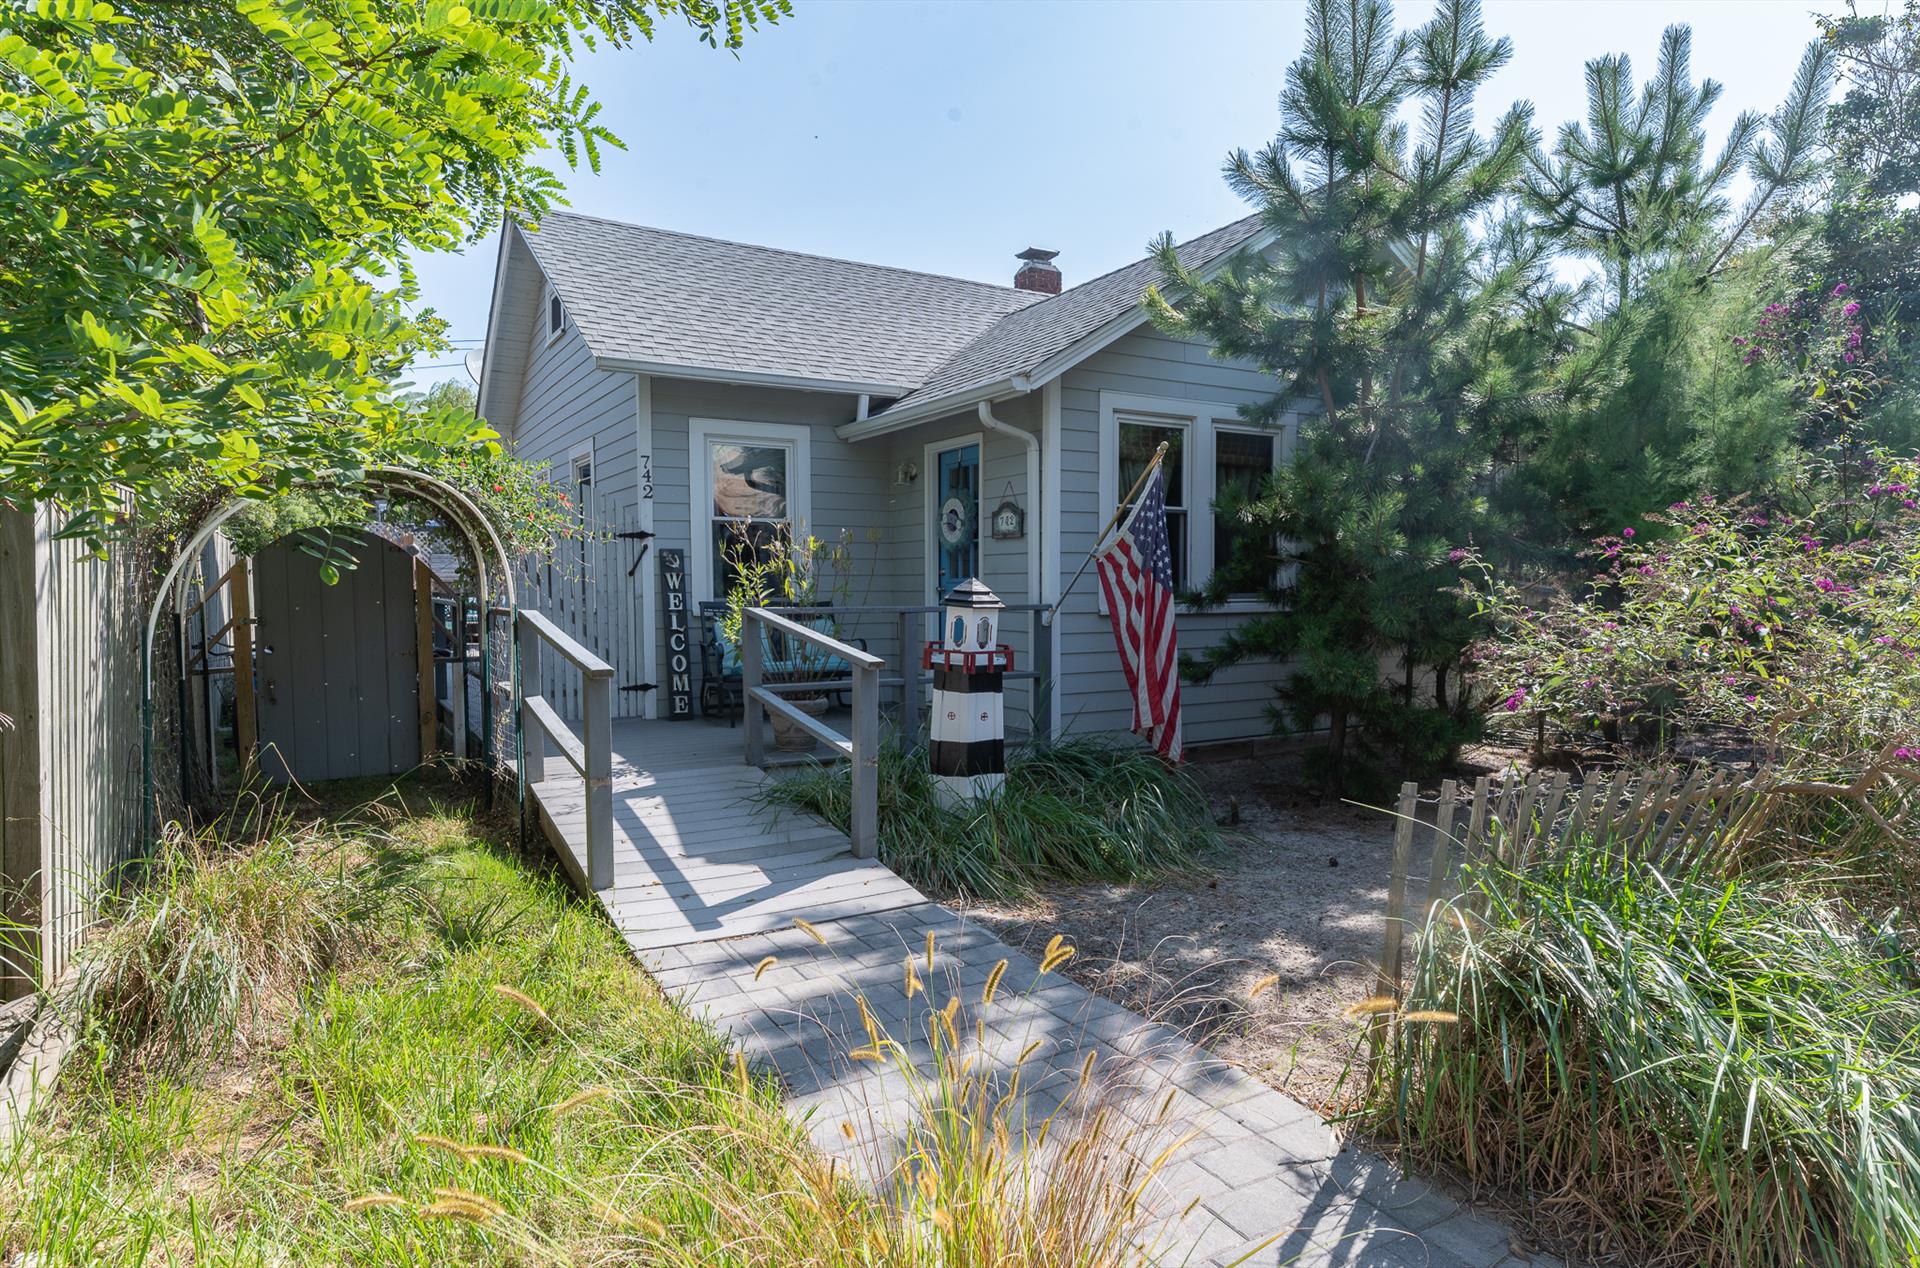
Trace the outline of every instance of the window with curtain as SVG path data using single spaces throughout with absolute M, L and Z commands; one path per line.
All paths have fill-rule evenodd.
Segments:
M 709 445 L 710 517 L 714 598 L 725 598 L 734 570 L 727 559 L 747 544 L 756 551 L 764 549 L 782 525 L 790 524 L 788 485 L 792 464 L 792 449 L 787 445 L 715 440 Z

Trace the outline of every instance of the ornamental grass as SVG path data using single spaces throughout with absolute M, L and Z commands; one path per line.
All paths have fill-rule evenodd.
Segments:
M 1204 792 L 1186 772 L 1169 766 L 1143 746 L 1099 738 L 1072 738 L 1010 750 L 1003 788 L 959 811 L 939 802 L 924 750 L 887 742 L 881 749 L 878 815 L 881 858 L 912 884 L 940 893 L 984 899 L 1017 898 L 1039 883 L 1134 882 L 1189 869 L 1221 840 Z M 764 805 L 809 811 L 846 830 L 851 822 L 851 778 L 844 764 L 813 766 L 767 782 L 757 794 Z
M 1458 898 L 1440 907 L 1416 946 L 1406 1008 L 1458 1017 L 1457 1024 L 1397 1028 L 1386 1048 L 1369 1107 L 1373 1126 L 1419 1164 L 1452 1169 L 1521 1203 L 1545 1232 L 1582 1255 L 1659 1266 L 1909 1265 L 1920 1261 L 1920 974 L 1910 913 L 1863 919 L 1808 875 L 1813 863 L 1763 864 L 1731 877 L 1701 864 L 1673 876 L 1623 858 L 1607 841 L 1585 840 L 1521 868 L 1481 865 Z

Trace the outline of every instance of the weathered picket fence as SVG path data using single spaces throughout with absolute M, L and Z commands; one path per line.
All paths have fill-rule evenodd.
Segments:
M 1566 771 L 1495 783 L 1490 776 L 1479 777 L 1467 794 L 1455 779 L 1442 782 L 1428 827 L 1418 784 L 1403 784 L 1398 803 L 1381 958 L 1377 969 L 1376 996 L 1397 1006 L 1400 999 L 1404 951 L 1409 933 L 1417 933 L 1474 867 L 1490 861 L 1517 868 L 1581 840 L 1603 842 L 1626 859 L 1679 868 L 1693 862 L 1702 850 L 1731 848 L 1741 825 L 1767 792 L 1732 772 L 1702 768 L 1693 770 L 1656 769 L 1589 776 L 1575 786 Z M 1425 899 L 1418 912 L 1409 912 L 1409 880 L 1420 832 L 1431 830 L 1433 843 Z

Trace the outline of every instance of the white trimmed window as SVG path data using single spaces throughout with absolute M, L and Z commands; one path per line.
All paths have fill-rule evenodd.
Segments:
M 802 532 L 810 514 L 810 452 L 808 428 L 801 426 L 694 418 L 690 424 L 695 595 L 700 600 L 724 600 L 731 572 L 726 559 L 744 543 L 764 543 L 784 526 Z
M 1224 427 L 1216 424 L 1213 430 L 1213 497 L 1216 501 L 1224 494 L 1244 501 L 1252 497 L 1279 463 L 1281 434 L 1276 431 Z M 1215 508 L 1213 515 L 1213 568 L 1221 567 L 1245 544 L 1257 545 L 1250 527 Z
M 1267 475 L 1280 466 L 1289 450 L 1293 423 L 1267 429 L 1245 422 L 1233 405 L 1183 401 L 1104 391 L 1100 393 L 1100 465 L 1103 511 L 1117 510 L 1162 441 L 1170 445 L 1163 466 L 1166 477 L 1169 543 L 1174 559 L 1175 587 L 1185 589 L 1203 584 L 1221 561 L 1228 559 L 1249 530 L 1215 510 L 1214 503 L 1224 493 L 1243 497 L 1255 491 Z
M 1162 464 L 1167 512 L 1167 525 L 1175 590 L 1187 589 L 1192 583 L 1190 518 L 1188 500 L 1188 447 L 1194 419 L 1128 412 L 1116 416 L 1117 476 L 1109 495 L 1117 507 L 1145 471 L 1159 445 L 1166 442 L 1169 450 Z

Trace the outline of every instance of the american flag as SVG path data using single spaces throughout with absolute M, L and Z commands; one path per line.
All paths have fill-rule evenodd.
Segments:
M 1146 735 L 1165 758 L 1178 763 L 1182 748 L 1171 548 L 1167 529 L 1163 474 L 1157 466 L 1112 541 L 1096 555 L 1097 568 L 1113 627 L 1116 644 L 1133 700 L 1133 731 Z

